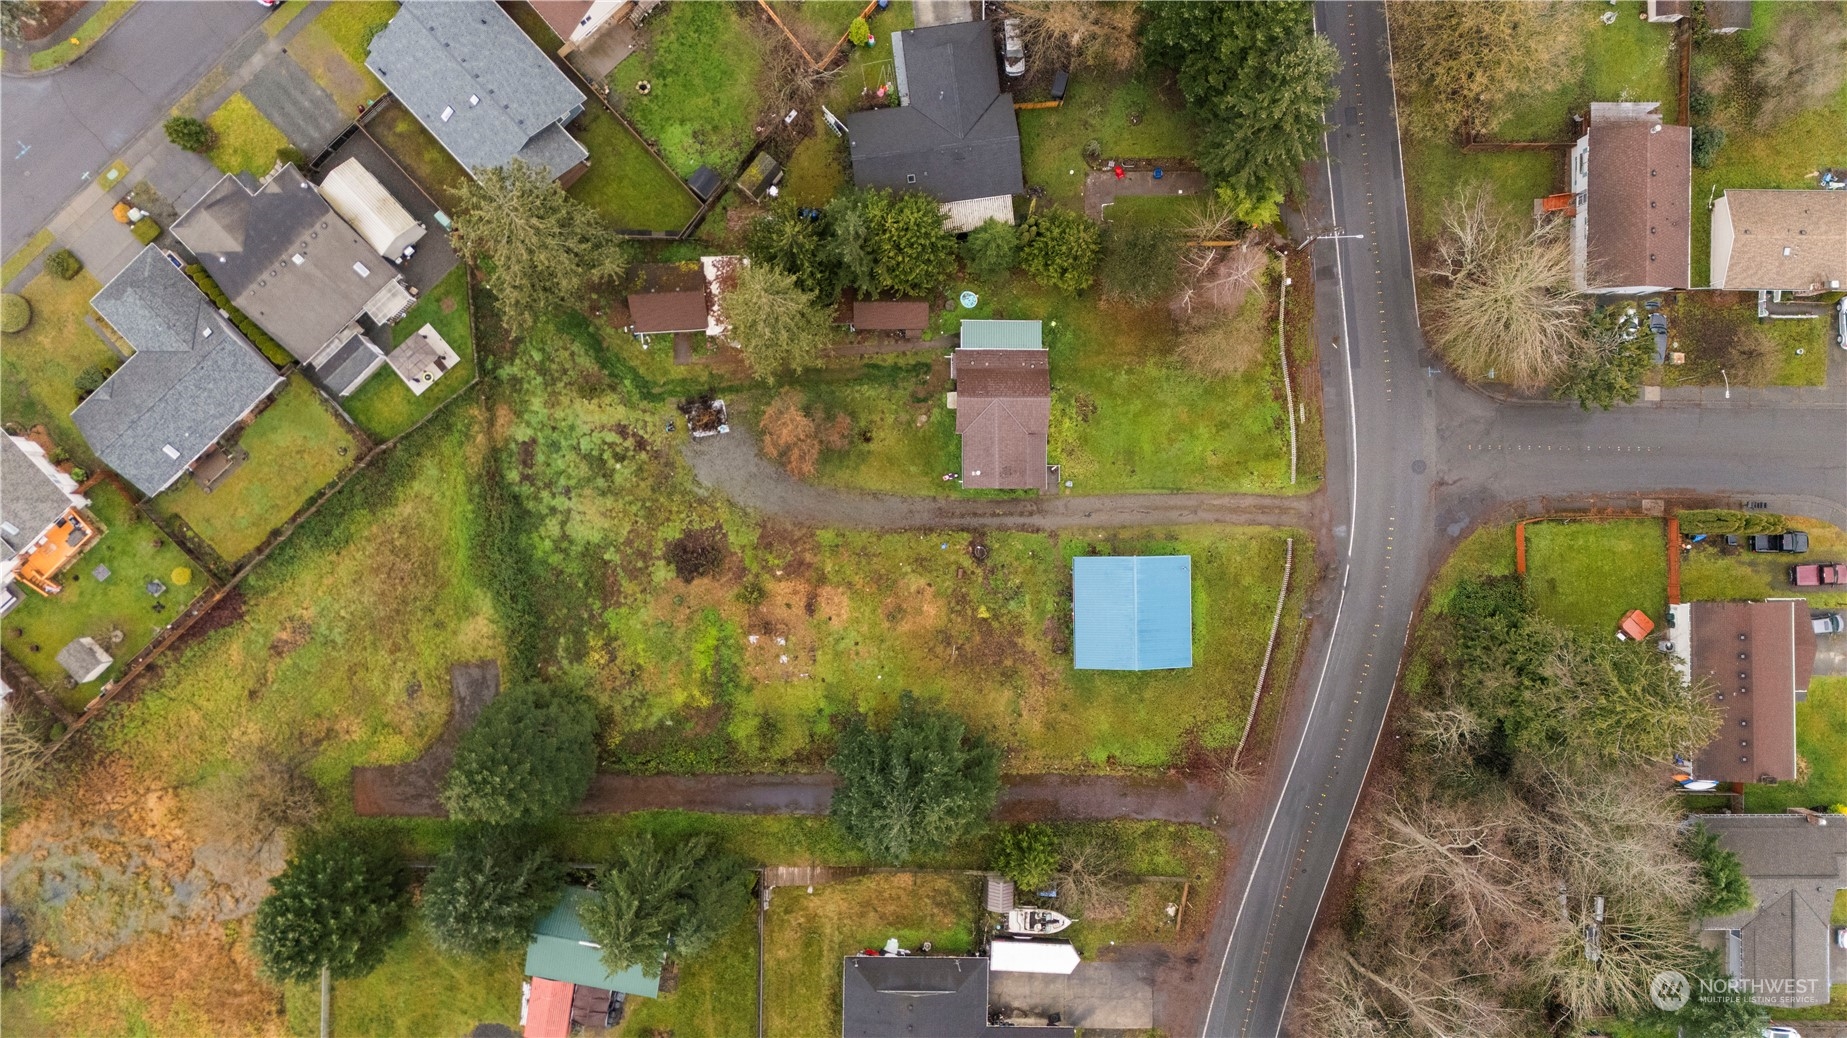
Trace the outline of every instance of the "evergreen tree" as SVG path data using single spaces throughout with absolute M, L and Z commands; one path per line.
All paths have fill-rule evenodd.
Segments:
M 548 169 L 515 159 L 506 166 L 475 169 L 474 179 L 463 181 L 453 237 L 463 258 L 485 271 L 485 285 L 494 293 L 508 328 L 517 334 L 529 330 L 538 318 L 554 311 L 575 308 L 588 284 L 620 277 L 627 265 L 627 247 L 596 211 L 566 195 Z
M 313 840 L 290 860 L 282 873 L 270 880 L 272 891 L 257 910 L 252 936 L 253 948 L 265 971 L 280 982 L 316 981 L 325 966 L 336 979 L 363 976 L 377 966 L 404 927 L 406 893 L 401 866 L 389 849 L 350 836 L 335 834 Z
M 620 845 L 614 862 L 599 874 L 593 896 L 578 904 L 579 918 L 587 933 L 601 946 L 604 965 L 613 972 L 639 966 L 648 976 L 658 976 L 665 955 L 684 962 L 706 950 L 747 911 L 750 901 L 750 885 L 743 860 L 715 849 L 705 836 L 662 843 L 647 833 Z
M 1020 231 L 1018 253 L 1021 267 L 1042 284 L 1069 293 L 1076 293 L 1088 287 L 1093 282 L 1100 249 L 1100 228 L 1080 213 L 1060 208 L 1049 208 L 1035 212 Z
M 557 903 L 563 878 L 562 869 L 547 849 L 534 843 L 531 833 L 521 829 L 483 825 L 466 828 L 440 859 L 422 889 L 421 911 L 437 945 L 449 951 L 474 955 L 518 949 L 529 941 L 534 923 Z
M 937 853 L 983 826 L 997 800 L 999 788 L 999 753 L 981 737 L 969 735 L 960 717 L 921 705 L 907 692 L 897 715 L 883 732 L 875 730 L 857 718 L 843 734 L 830 765 L 840 778 L 829 812 L 850 837 L 878 859 L 898 863 L 919 855 Z
M 595 771 L 597 722 L 594 706 L 578 693 L 539 686 L 510 689 L 488 705 L 473 728 L 463 736 L 441 794 L 442 803 L 456 820 L 501 823 L 543 820 L 561 814 L 581 800 Z

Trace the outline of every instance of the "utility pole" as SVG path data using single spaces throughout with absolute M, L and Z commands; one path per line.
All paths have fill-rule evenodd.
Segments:
M 330 969 L 324 964 L 320 976 L 320 1038 L 330 1038 L 330 1006 L 331 986 Z

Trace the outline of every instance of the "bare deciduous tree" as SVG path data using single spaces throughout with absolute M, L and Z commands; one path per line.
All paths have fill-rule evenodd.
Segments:
M 1794 11 L 1778 23 L 1769 42 L 1760 51 L 1754 77 L 1759 104 L 1755 120 L 1758 128 L 1767 128 L 1791 116 L 1826 105 L 1836 96 L 1847 73 L 1847 23 L 1836 10 L 1802 8 Z
M 1400 109 L 1407 133 L 1433 137 L 1492 131 L 1505 116 L 1503 101 L 1575 63 L 1582 37 L 1569 4 L 1507 0 L 1466 3 L 1432 3 L 1404 0 L 1387 5 L 1392 35 L 1393 70 L 1403 102 Z
M 1430 271 L 1443 288 L 1430 307 L 1433 342 L 1460 374 L 1471 379 L 1493 378 L 1529 389 L 1547 386 L 1565 372 L 1575 357 L 1593 347 L 1585 299 L 1574 290 L 1571 245 L 1556 223 L 1525 232 L 1517 228 L 1497 212 L 1487 190 L 1477 185 L 1458 194 L 1444 209 L 1443 232 L 1436 244 L 1436 262 Z
M 15 709 L 0 703 L 0 798 L 9 799 L 16 796 L 31 784 L 46 756 L 46 748 L 40 739 L 22 725 Z
M 1007 5 L 1007 14 L 1019 19 L 1024 44 L 1032 61 L 1050 66 L 1103 71 L 1121 71 L 1133 67 L 1141 53 L 1137 29 L 1139 4 L 1114 0 L 1075 3 L 1070 0 L 1017 0 Z

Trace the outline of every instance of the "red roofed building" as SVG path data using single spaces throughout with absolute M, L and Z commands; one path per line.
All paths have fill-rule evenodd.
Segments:
M 530 982 L 525 1013 L 523 1035 L 527 1038 L 570 1038 L 573 993 L 575 986 L 571 983 L 534 977 Z
M 1795 704 L 1805 697 L 1814 666 L 1816 641 L 1804 599 L 1779 599 L 1759 602 L 1694 602 L 1674 610 L 1687 609 L 1689 616 L 1685 633 L 1676 638 L 1675 650 L 1690 663 L 1689 677 L 1695 688 L 1704 687 L 1722 716 L 1721 729 L 1695 759 L 1696 776 L 1726 782 L 1789 781 L 1796 777 Z
M 1691 127 L 1663 123 L 1659 102 L 1592 103 L 1588 130 L 1571 151 L 1571 187 L 1578 200 L 1571 230 L 1577 289 L 1602 293 L 1637 294 L 1690 287 L 1691 221 Z

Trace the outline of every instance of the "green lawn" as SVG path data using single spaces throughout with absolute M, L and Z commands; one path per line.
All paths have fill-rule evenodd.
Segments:
M 848 173 L 845 149 L 839 138 L 831 133 L 822 133 L 804 139 L 794 150 L 785 168 L 785 178 L 782 185 L 784 196 L 799 206 L 822 207 L 847 185 Z
M 54 243 L 54 238 L 49 228 L 41 228 L 0 265 L 0 285 L 9 283 L 22 272 L 29 264 Z
M 814 1037 L 839 1033 L 843 957 L 869 947 L 881 948 L 891 936 L 912 950 L 928 939 L 938 954 L 967 953 L 974 949 L 980 902 L 979 878 L 911 873 L 892 873 L 816 886 L 812 895 L 799 888 L 778 889 L 772 897 L 764 934 L 764 1014 L 766 1034 Z
M 868 20 L 874 41 L 871 47 L 847 47 L 847 61 L 823 89 L 830 108 L 838 117 L 868 106 L 876 100 L 876 91 L 881 84 L 895 84 L 895 67 L 893 63 L 891 37 L 896 33 L 914 27 L 914 9 L 910 0 L 897 0 L 884 11 L 875 10 Z M 816 133 L 836 143 L 839 139 L 828 133 Z M 824 55 L 814 54 L 817 61 Z
M 1081 207 L 1086 166 L 1083 153 L 1087 141 L 1098 141 L 1101 159 L 1173 159 L 1192 155 L 1198 132 L 1174 89 L 1163 85 L 1156 72 L 1147 72 L 1138 77 L 1123 79 L 1073 78 L 1063 106 L 1054 109 L 1028 110 L 1018 113 L 1026 185 L 1045 188 L 1051 200 L 1075 209 Z
M 1808 781 L 1761 785 L 1753 784 L 1745 786 L 1745 806 L 1748 811 L 1780 811 L 1792 806 L 1825 808 L 1837 804 L 1847 804 L 1847 677 L 1817 677 L 1810 680 L 1807 701 L 1797 704 L 1797 752 L 1810 769 Z
M 400 104 L 394 104 L 365 125 L 365 131 L 378 143 L 452 216 L 458 209 L 461 186 L 470 180 L 470 175 L 421 124 L 409 110 Z
M 518 1032 L 524 957 L 523 949 L 479 958 L 445 953 L 434 946 L 420 915 L 414 915 L 408 933 L 393 944 L 379 968 L 362 978 L 336 981 L 332 994 L 332 1021 L 334 1034 L 365 1035 L 374 1038 L 425 1038 L 436 1035 L 466 1035 L 479 1024 L 501 1024 Z M 319 1034 L 319 987 L 313 984 L 292 984 L 283 987 L 289 1033 L 305 1036 Z
M 461 359 L 458 365 L 445 373 L 421 395 L 414 394 L 388 365 L 381 368 L 342 404 L 353 421 L 378 443 L 401 434 L 466 388 L 476 373 L 475 349 L 470 328 L 470 298 L 467 267 L 459 264 L 393 326 L 393 347 L 403 342 L 426 324 L 431 324 Z
M 688 189 L 649 152 L 645 145 L 619 121 L 592 103 L 580 118 L 578 137 L 590 151 L 590 169 L 570 188 L 568 194 L 602 212 L 618 229 L 645 231 L 677 231 L 689 221 L 700 205 Z
M 785 27 L 799 39 L 802 46 L 815 61 L 821 61 L 832 47 L 845 35 L 852 20 L 867 6 L 859 0 L 771 0 L 771 6 Z M 890 30 L 889 19 L 876 15 L 868 21 L 875 36 Z M 841 46 L 852 46 L 850 42 Z
M 1179 331 L 1165 305 L 1140 307 L 1088 297 L 1074 298 L 1040 288 L 1021 276 L 999 285 L 952 285 L 947 295 L 953 300 L 967 287 L 980 297 L 976 308 L 940 311 L 932 318 L 932 336 L 956 333 L 965 318 L 1043 319 L 1054 393 L 1048 454 L 1077 494 L 1153 491 L 1311 492 L 1319 483 L 1318 455 L 1305 451 L 1295 486 L 1290 486 L 1287 421 L 1272 310 L 1262 297 L 1251 297 L 1237 319 L 1259 323 L 1267 344 L 1251 371 L 1223 378 L 1197 375 L 1174 356 Z M 960 446 L 944 394 L 948 387 L 944 345 L 912 352 L 838 361 L 795 381 L 808 399 L 828 413 L 849 414 L 855 435 L 846 450 L 824 452 L 817 479 L 825 484 L 898 493 L 936 495 L 959 493 L 938 477 L 959 468 Z M 1162 218 L 1178 218 L 1172 208 Z
M 1714 537 L 1696 547 L 1682 566 L 1683 597 L 1688 601 L 1715 600 L 1753 600 L 1802 594 L 1814 609 L 1847 609 L 1847 589 L 1797 589 L 1788 581 L 1788 568 L 1796 562 L 1847 561 L 1847 534 L 1823 522 L 1792 516 L 1789 527 L 1809 533 L 1811 550 L 1805 556 L 1744 552 L 1723 556 Z
M 1505 107 L 1506 119 L 1493 133 L 1496 138 L 1506 140 L 1571 140 L 1573 133 L 1570 115 L 1583 113 L 1591 103 L 1623 100 L 1661 102 L 1664 120 L 1674 122 L 1677 108 L 1677 70 L 1673 25 L 1647 23 L 1642 17 L 1645 5 L 1637 0 L 1626 0 L 1613 6 L 1618 16 L 1613 24 L 1603 25 L 1599 18 L 1613 7 L 1607 4 L 1579 4 L 1567 8 L 1584 42 L 1584 51 L 1576 67 L 1559 76 L 1548 76 L 1543 86 L 1510 98 Z
M 119 676 L 127 663 L 210 584 L 205 571 L 136 511 L 126 492 L 110 481 L 103 481 L 89 489 L 90 510 L 106 532 L 94 546 L 59 576 L 63 591 L 55 597 L 45 597 L 26 589 L 23 603 L 5 618 L 6 651 L 76 711 L 101 691 L 101 684 Z M 99 681 L 66 690 L 67 676 L 54 657 L 66 644 L 82 636 L 93 637 L 117 662 Z M 150 579 L 167 584 L 167 591 L 157 600 L 145 590 Z M 91 574 L 98 565 L 108 567 L 110 577 L 98 582 Z M 185 585 L 176 580 L 176 570 L 190 571 Z M 155 612 L 157 601 L 165 610 Z
M 757 937 L 754 914 L 747 914 L 708 950 L 692 960 L 679 964 L 678 988 L 657 998 L 631 998 L 616 1034 L 644 1038 L 658 1034 L 688 1035 L 754 1035 L 757 1017 L 755 984 Z
M 1407 136 L 1403 142 L 1409 220 L 1415 243 L 1429 243 L 1441 233 L 1444 203 L 1466 186 L 1482 185 L 1507 218 L 1530 222 L 1533 200 L 1561 189 L 1565 182 L 1565 152 L 1511 152 L 1466 154 L 1449 139 L 1433 140 Z
M 186 478 L 156 500 L 156 507 L 180 519 L 229 566 L 235 566 L 357 458 L 354 439 L 324 405 L 319 394 L 300 374 L 292 375 L 274 403 L 240 434 L 237 447 L 249 453 L 248 460 L 208 494 Z
M 366 49 L 399 9 L 396 0 L 342 0 L 336 4 L 329 4 L 289 42 L 289 55 L 330 94 L 343 111 L 356 112 L 361 102 L 374 100 L 385 93 L 385 87 L 366 65 Z M 289 0 L 283 10 L 294 6 L 296 0 Z M 284 13 L 280 11 L 269 17 L 273 21 Z
M 1658 625 L 1664 624 L 1666 609 L 1666 548 L 1664 523 L 1657 520 L 1614 520 L 1577 522 L 1551 521 L 1527 524 L 1527 582 L 1539 612 L 1590 637 L 1613 636 L 1619 620 L 1632 609 L 1641 609 Z
M 730 176 L 751 146 L 761 103 L 756 82 L 761 61 L 760 42 L 743 20 L 750 14 L 728 3 L 669 4 L 648 21 L 649 44 L 610 73 L 612 97 L 641 133 L 651 140 L 677 176 L 688 177 L 701 165 L 709 165 L 723 176 Z M 636 89 L 640 80 L 651 84 L 646 96 Z
M 25 427 L 44 425 L 53 440 L 83 466 L 95 472 L 100 464 L 68 416 L 78 403 L 75 381 L 80 372 L 95 364 L 119 364 L 119 359 L 84 319 L 89 312 L 89 299 L 102 287 L 87 270 L 68 282 L 43 272 L 32 279 L 20 293 L 32 305 L 32 321 L 25 330 L 5 337 L 0 353 L 0 408 L 9 423 Z
M 1693 283 L 1704 286 L 1710 280 L 1711 200 L 1727 189 L 1782 188 L 1814 188 L 1817 169 L 1847 166 L 1847 85 L 1843 85 L 1830 105 L 1794 115 L 1764 128 L 1754 125 L 1745 90 L 1734 85 L 1716 92 L 1718 105 L 1711 122 L 1726 132 L 1726 142 L 1711 168 L 1693 170 Z M 1817 5 L 1770 2 L 1754 2 L 1752 28 L 1703 44 L 1694 57 L 1694 84 L 1712 87 L 1722 65 L 1733 66 L 1724 77 L 1731 85 L 1739 82 L 1738 69 L 1749 67 L 1753 56 L 1770 37 L 1780 21 L 1810 8 L 1825 17 L 1840 16 Z
M 219 169 L 227 173 L 245 172 L 258 175 L 266 174 L 277 162 L 277 150 L 290 145 L 286 136 L 265 117 L 240 91 L 232 95 L 219 110 L 205 120 L 215 134 L 215 140 L 207 156 Z
M 48 70 L 75 60 L 91 45 L 131 10 L 137 0 L 109 0 L 101 8 L 60 42 L 44 50 L 31 54 L 30 67 L 35 71 Z

